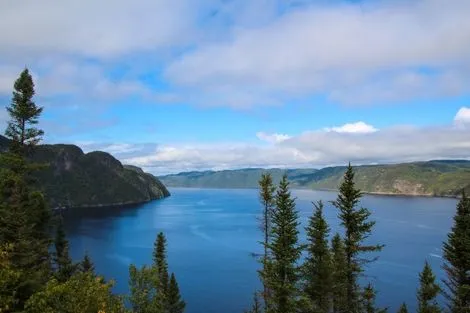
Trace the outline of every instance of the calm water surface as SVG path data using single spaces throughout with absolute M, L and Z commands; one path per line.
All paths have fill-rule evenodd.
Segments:
M 256 271 L 259 266 L 250 254 L 261 251 L 258 241 L 262 239 L 257 227 L 257 219 L 260 209 L 256 190 L 180 189 L 170 189 L 172 196 L 166 199 L 132 207 L 118 208 L 74 210 L 65 213 L 65 225 L 71 244 L 71 254 L 78 261 L 87 250 L 94 261 L 97 272 L 116 280 L 115 292 L 127 293 L 128 267 L 132 262 L 137 265 L 150 264 L 153 246 L 157 232 L 163 231 L 167 235 L 170 270 L 176 273 L 182 294 L 187 303 L 187 313 L 240 313 L 250 306 L 253 291 L 260 287 Z M 415 292 L 417 287 L 418 273 L 422 268 L 425 258 L 430 262 L 438 277 L 442 277 L 441 264 L 441 244 L 451 226 L 456 203 L 453 199 L 373 196 L 365 196 L 361 204 L 370 209 L 377 223 L 371 242 L 386 244 L 378 261 L 367 268 L 367 279 L 372 281 L 379 291 L 378 302 L 395 310 L 402 301 L 406 301 L 412 311 L 415 307 Z M 331 192 L 296 190 L 292 194 L 297 197 L 297 205 L 303 226 L 312 213 L 311 201 L 320 200 L 328 201 L 335 199 L 336 194 Z M 336 209 L 327 203 L 325 213 L 333 232 L 339 230 L 336 215 Z M 305 239 L 302 226 L 300 238 Z

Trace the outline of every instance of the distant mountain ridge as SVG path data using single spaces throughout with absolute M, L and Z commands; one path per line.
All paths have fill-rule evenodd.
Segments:
M 31 157 L 34 162 L 49 165 L 35 173 L 38 183 L 38 187 L 42 190 L 53 207 L 77 207 L 88 206 L 92 207 L 122 205 L 145 202 L 166 197 L 170 194 L 164 185 L 155 177 L 134 166 L 123 165 L 109 153 L 96 151 L 85 154 L 78 146 L 64 144 L 42 145 L 37 147 Z M 0 135 L 0 152 L 8 149 L 8 139 Z
M 355 166 L 357 187 L 365 192 L 370 193 L 400 195 L 450 196 L 457 196 L 463 188 L 470 193 L 470 161 L 464 160 L 433 160 L 433 161 L 391 164 Z M 258 188 L 257 183 L 261 174 L 267 172 L 272 173 L 275 183 L 286 172 L 293 188 L 302 188 L 336 190 L 343 177 L 346 166 L 337 166 L 318 169 L 266 169 L 258 168 L 217 171 L 189 172 L 160 176 L 159 179 L 168 187 L 222 188 Z

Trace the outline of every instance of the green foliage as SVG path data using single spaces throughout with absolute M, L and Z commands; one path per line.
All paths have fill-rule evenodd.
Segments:
M 263 284 L 263 290 L 262 294 L 264 303 L 265 311 L 268 305 L 270 294 L 266 280 L 266 276 L 268 272 L 268 261 L 270 257 L 268 253 L 268 249 L 270 241 L 271 224 L 273 208 L 275 202 L 274 193 L 276 188 L 273 183 L 272 177 L 270 173 L 263 173 L 259 181 L 259 187 L 260 189 L 259 194 L 260 202 L 262 206 L 262 214 L 260 222 L 260 228 L 263 234 L 263 241 L 262 243 L 264 251 L 263 255 L 260 261 L 262 265 L 262 268 L 259 272 L 260 277 Z M 260 303 L 256 302 L 254 304 L 258 305 Z
M 56 234 L 54 243 L 55 249 L 54 264 L 55 262 L 55 277 L 61 284 L 71 278 L 78 268 L 78 264 L 74 264 L 69 254 L 69 245 L 65 232 L 63 228 L 63 223 L 61 218 L 59 218 L 58 223 L 56 230 Z
M 103 279 L 95 276 L 89 273 L 78 273 L 71 277 L 68 281 L 61 283 L 54 279 L 48 282 L 45 289 L 33 295 L 26 303 L 25 313 L 105 313 L 109 312 L 116 313 L 126 312 L 122 299 L 111 293 L 112 283 L 105 283 Z
M 457 211 L 454 217 L 454 223 L 447 240 L 443 245 L 443 254 L 445 262 L 443 267 L 448 278 L 443 282 L 447 288 L 444 293 L 449 303 L 449 308 L 452 313 L 466 313 L 470 312 L 470 199 L 463 192 L 462 197 L 457 206 Z
M 269 303 L 268 312 L 285 313 L 294 312 L 296 309 L 296 299 L 298 295 L 297 285 L 299 276 L 297 264 L 302 248 L 298 242 L 298 213 L 295 208 L 295 202 L 290 193 L 286 174 L 284 175 L 279 185 L 276 195 L 276 205 L 272 215 L 271 243 L 269 245 L 271 259 L 269 261 L 267 280 L 268 287 L 272 292 L 272 296 Z
M 251 309 L 243 311 L 245 312 L 243 313 L 259 313 L 263 312 L 262 303 L 261 305 L 260 300 L 257 293 L 255 292 L 253 295 L 253 303 Z
M 130 295 L 129 299 L 134 313 L 164 313 L 164 295 L 159 290 L 160 285 L 158 277 L 158 269 L 154 266 L 144 266 L 138 270 L 134 265 L 130 265 L 129 270 L 130 277 L 129 278 Z
M 88 272 L 92 274 L 96 273 L 95 272 L 94 264 L 93 263 L 87 252 L 86 252 L 84 257 L 81 263 L 80 264 L 80 270 L 85 273 Z
M 166 239 L 163 233 L 161 231 L 157 236 L 157 238 L 154 244 L 153 258 L 154 266 L 156 266 L 158 272 L 158 276 L 161 287 L 160 287 L 163 293 L 166 294 L 168 290 L 169 284 L 169 279 L 167 259 L 166 252 Z
M 388 311 L 385 309 L 381 309 L 377 308 L 375 302 L 376 296 L 376 292 L 370 283 L 364 288 L 362 296 L 362 303 L 363 305 L 362 312 L 369 313 L 385 313 Z
M 420 284 L 417 295 L 418 305 L 418 313 L 437 313 L 442 312 L 437 302 L 436 298 L 441 290 L 435 281 L 435 276 L 428 262 L 426 261 L 422 272 L 420 273 L 419 278 Z
M 346 290 L 347 282 L 346 267 L 347 269 L 346 257 L 343 240 L 342 240 L 340 235 L 336 233 L 332 240 L 331 248 L 332 266 L 332 311 L 335 313 L 347 313 L 348 311 L 346 300 L 347 295 Z
M 171 276 L 167 293 L 167 307 L 166 312 L 169 313 L 183 313 L 186 305 L 184 301 L 182 300 L 177 282 L 174 273 L 172 273 Z
M 24 148 L 27 146 L 34 146 L 40 141 L 43 134 L 43 131 L 32 126 L 38 123 L 38 119 L 41 114 L 43 109 L 41 107 L 37 107 L 32 98 L 35 94 L 33 81 L 28 69 L 24 69 L 19 78 L 15 81 L 13 95 L 11 103 L 7 108 L 9 114 L 11 119 L 5 132 L 5 135 L 12 140 L 12 150 L 17 153 L 25 153 Z
M 16 305 L 17 300 L 16 297 L 16 289 L 20 284 L 20 280 L 22 276 L 18 269 L 14 268 L 11 261 L 11 251 L 13 250 L 13 246 L 11 244 L 0 247 L 0 312 L 10 312 Z
M 405 303 L 403 303 L 400 307 L 397 313 L 408 313 L 408 311 L 407 307 Z
M 329 227 L 323 215 L 323 204 L 320 200 L 318 203 L 314 203 L 314 214 L 310 217 L 309 224 L 306 228 L 307 240 L 307 256 L 302 268 L 304 291 L 310 301 L 315 312 L 322 313 L 329 313 L 331 305 L 332 262 L 328 242 Z
M 345 235 L 344 242 L 346 258 L 346 268 L 345 268 L 347 280 L 346 292 L 346 303 L 351 313 L 356 313 L 360 312 L 360 289 L 358 283 L 358 277 L 363 271 L 364 264 L 373 261 L 364 259 L 362 254 L 366 252 L 371 252 L 380 251 L 383 246 L 379 245 L 367 246 L 362 243 L 370 236 L 375 222 L 369 220 L 370 212 L 365 208 L 358 208 L 359 203 L 362 196 L 361 191 L 355 187 L 353 167 L 350 164 L 344 175 L 344 180 L 340 187 L 339 193 L 336 201 L 331 202 L 339 211 L 339 217 L 345 230 Z

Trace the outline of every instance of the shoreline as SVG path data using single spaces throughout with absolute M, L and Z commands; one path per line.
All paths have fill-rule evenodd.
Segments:
M 138 201 L 132 201 L 120 202 L 105 204 L 87 204 L 75 206 L 68 206 L 58 207 L 52 208 L 52 211 L 55 212 L 78 209 L 91 208 L 105 208 L 116 207 L 120 208 L 147 203 L 152 201 L 165 199 L 166 198 L 171 196 L 169 194 L 168 196 L 164 196 L 159 198 L 154 198 L 146 200 Z
M 427 194 L 398 193 L 386 192 L 382 192 L 362 191 L 363 194 L 368 195 L 384 196 L 395 197 L 413 197 L 436 198 L 442 198 L 459 199 L 462 197 L 459 195 L 434 195 L 429 193 Z M 167 188 L 198 189 L 259 189 L 256 187 L 198 187 L 176 186 L 167 186 Z M 291 190 L 299 190 L 306 191 L 304 190 L 317 191 L 338 192 L 338 189 L 318 188 L 305 188 L 296 186 L 292 186 Z

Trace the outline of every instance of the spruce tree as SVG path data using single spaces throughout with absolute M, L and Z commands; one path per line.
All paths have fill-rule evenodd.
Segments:
M 426 261 L 422 272 L 420 273 L 419 278 L 420 285 L 417 293 L 418 307 L 418 313 L 438 313 L 442 311 L 437 303 L 436 298 L 440 291 L 440 287 L 436 284 L 435 280 L 435 276 L 428 262 Z
M 315 210 L 313 215 L 310 217 L 309 224 L 306 228 L 307 240 L 307 257 L 302 267 L 304 280 L 304 291 L 316 313 L 329 313 L 331 304 L 332 262 L 328 242 L 329 227 L 323 215 L 323 204 L 320 200 L 318 203 L 314 203 Z
M 169 281 L 168 266 L 166 252 L 166 239 L 163 233 L 161 231 L 157 236 L 157 238 L 154 244 L 154 248 L 153 257 L 154 264 L 157 268 L 158 272 L 159 280 L 163 293 L 166 294 L 168 287 Z
M 272 213 L 274 202 L 274 197 L 275 187 L 273 183 L 271 174 L 267 173 L 263 173 L 259 181 L 259 188 L 260 186 L 259 196 L 262 207 L 262 214 L 260 224 L 260 228 L 263 233 L 263 240 L 262 244 L 264 249 L 264 253 L 261 260 L 262 268 L 259 272 L 262 282 L 263 286 L 263 290 L 262 294 L 264 303 L 264 311 L 266 311 L 269 304 L 269 291 L 267 287 L 266 279 L 269 254 L 268 256 L 268 247 L 270 240 L 271 225 Z
M 95 270 L 94 265 L 92 261 L 87 252 L 85 252 L 85 255 L 81 263 L 80 264 L 81 271 L 87 273 L 87 272 L 90 273 L 94 274 Z
M 362 296 L 363 307 L 362 312 L 369 313 L 384 313 L 388 311 L 385 309 L 381 309 L 377 308 L 375 303 L 376 297 L 376 292 L 375 290 L 370 283 L 364 288 Z
M 12 103 L 7 109 L 10 116 L 9 125 L 5 133 L 11 140 L 11 146 L 9 151 L 0 155 L 0 215 L 0 245 L 11 246 L 10 257 L 13 270 L 22 275 L 14 289 L 14 303 L 10 310 L 17 311 L 22 311 L 26 300 L 34 293 L 43 287 L 47 281 L 51 272 L 49 255 L 50 235 L 50 212 L 42 193 L 34 190 L 29 175 L 33 167 L 25 157 L 25 146 L 32 147 L 39 142 L 42 131 L 29 126 L 36 124 L 42 109 L 38 109 L 31 100 L 34 90 L 34 85 L 28 72 L 24 71 L 16 82 Z
M 346 256 L 343 242 L 340 235 L 336 233 L 332 240 L 331 248 L 332 266 L 332 309 L 333 313 L 347 313 L 348 311 L 346 304 L 346 287 L 347 283 L 346 268 Z
M 250 310 L 245 310 L 245 313 L 261 313 L 263 310 L 257 293 L 255 292 L 253 295 L 253 302 L 252 306 Z
M 168 307 L 166 311 L 166 312 L 171 313 L 183 313 L 186 305 L 184 301 L 182 300 L 177 282 L 174 273 L 172 273 L 171 276 L 168 289 L 168 293 L 167 297 Z
M 284 175 L 279 185 L 276 195 L 276 205 L 272 215 L 271 243 L 268 245 L 271 258 L 269 266 L 268 281 L 268 287 L 272 294 L 271 302 L 268 308 L 268 312 L 285 313 L 296 312 L 296 299 L 298 295 L 297 287 L 299 275 L 297 266 L 297 262 L 300 256 L 302 248 L 298 242 L 298 213 L 295 208 L 295 202 L 290 193 L 286 174 Z
M 43 134 L 43 131 L 35 127 L 42 112 L 43 108 L 36 105 L 33 100 L 33 97 L 35 93 L 34 84 L 32 77 L 29 73 L 28 69 L 24 69 L 19 78 L 15 81 L 13 95 L 11 103 L 7 108 L 9 114 L 11 119 L 5 132 L 6 137 L 12 140 L 12 150 L 16 153 L 22 154 L 25 152 L 24 148 L 30 146 L 34 146 L 40 141 Z
M 443 267 L 447 277 L 444 281 L 445 288 L 444 295 L 448 301 L 448 306 L 451 313 L 470 313 L 470 200 L 463 191 L 462 196 L 457 206 L 457 211 L 454 217 L 454 223 L 447 240 L 443 245 L 443 256 L 445 260 Z
M 337 200 L 332 202 L 335 207 L 339 210 L 339 216 L 341 223 L 345 230 L 345 235 L 344 242 L 346 257 L 346 275 L 347 279 L 346 292 L 346 304 L 350 313 L 359 313 L 360 307 L 360 288 L 358 282 L 358 277 L 364 270 L 364 264 L 374 261 L 363 258 L 362 254 L 366 252 L 373 252 L 382 250 L 383 245 L 364 245 L 364 240 L 370 236 L 375 222 L 369 221 L 370 213 L 366 208 L 358 207 L 362 194 L 360 190 L 355 187 L 354 176 L 354 172 L 350 163 L 344 176 L 344 180 L 339 189 Z
M 397 313 L 408 313 L 408 311 L 407 307 L 405 303 L 403 303 L 400 307 Z
M 59 218 L 56 233 L 54 244 L 55 248 L 55 260 L 56 271 L 55 276 L 59 282 L 64 282 L 71 278 L 77 269 L 77 265 L 73 264 L 72 260 L 69 254 L 69 244 L 63 227 L 63 223 L 61 218 Z

